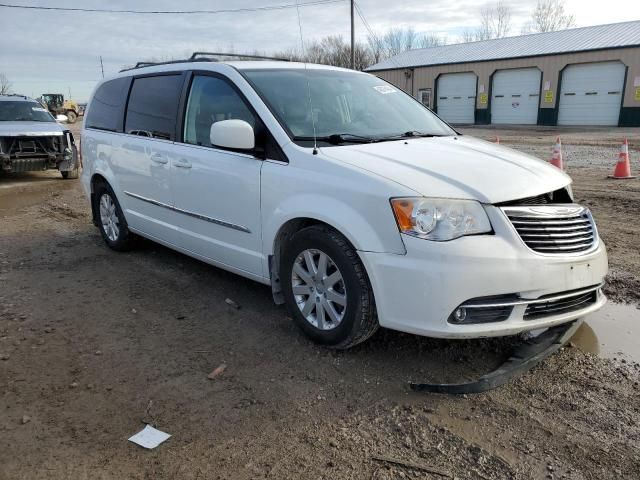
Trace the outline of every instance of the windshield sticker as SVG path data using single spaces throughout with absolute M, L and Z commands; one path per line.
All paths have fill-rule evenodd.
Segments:
M 37 111 L 46 112 L 47 110 L 45 108 L 39 107 L 32 107 L 32 111 Z
M 387 85 L 383 85 L 379 86 L 374 86 L 373 88 L 377 91 L 382 94 L 386 94 L 395 93 L 397 92 L 397 90 Z

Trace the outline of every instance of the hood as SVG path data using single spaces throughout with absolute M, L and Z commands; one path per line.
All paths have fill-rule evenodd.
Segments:
M 571 179 L 557 168 L 539 159 L 496 144 L 466 136 L 421 138 L 370 144 L 323 148 L 321 153 L 332 159 L 352 165 L 376 174 L 407 187 L 424 196 L 469 199 L 477 200 L 483 203 L 496 203 L 529 197 L 553 191 L 564 187 L 571 183 Z
M 66 129 L 61 125 L 56 122 L 44 122 L 22 121 L 12 122 L 4 121 L 0 121 L 0 137 L 29 136 L 45 136 L 62 135 Z

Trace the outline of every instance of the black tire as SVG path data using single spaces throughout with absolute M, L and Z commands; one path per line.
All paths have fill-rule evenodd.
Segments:
M 126 220 L 118 201 L 110 185 L 103 183 L 96 184 L 94 195 L 95 203 L 94 207 L 98 223 L 98 227 L 105 242 L 111 249 L 118 251 L 126 251 L 131 249 L 134 245 L 135 236 L 129 231 Z M 108 228 L 103 222 L 101 214 L 101 202 L 104 195 L 110 198 L 115 208 L 115 212 L 118 222 L 118 234 L 114 236 L 112 231 L 108 233 Z
M 299 328 L 314 341 L 335 349 L 346 349 L 365 341 L 374 334 L 379 327 L 373 292 L 365 269 L 353 247 L 345 237 L 330 227 L 322 225 L 315 225 L 299 231 L 285 245 L 281 256 L 280 277 L 286 304 Z M 344 316 L 336 326 L 327 330 L 320 329 L 308 321 L 302 313 L 293 292 L 292 275 L 296 260 L 304 251 L 309 249 L 326 254 L 341 273 L 346 296 L 346 306 L 342 312 Z
M 68 119 L 67 122 L 70 124 L 74 124 L 77 120 L 77 115 L 74 111 L 70 110 L 71 111 L 66 111 L 65 114 L 66 115 Z
M 73 170 L 69 171 L 61 171 L 62 178 L 66 180 L 69 179 L 78 179 L 79 177 L 79 166 L 75 166 L 77 167 Z

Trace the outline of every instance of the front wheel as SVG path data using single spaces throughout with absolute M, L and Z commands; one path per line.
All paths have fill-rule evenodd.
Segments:
M 125 251 L 130 249 L 133 245 L 133 235 L 129 230 L 120 206 L 114 193 L 110 186 L 102 183 L 96 186 L 95 195 L 96 207 L 98 215 L 98 224 L 102 237 L 109 247 L 117 251 Z
M 296 233 L 286 245 L 282 257 L 280 273 L 286 303 L 298 326 L 311 338 L 317 342 L 338 349 L 345 349 L 367 340 L 378 328 L 374 298 L 371 286 L 364 268 L 355 250 L 345 237 L 329 227 L 317 225 L 306 228 Z
M 67 120 L 69 124 L 74 124 L 77 120 L 77 115 L 74 111 L 70 110 L 65 113 L 67 117 L 68 120 Z

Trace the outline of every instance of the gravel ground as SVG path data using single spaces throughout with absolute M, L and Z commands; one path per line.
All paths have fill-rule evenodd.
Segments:
M 433 340 L 382 330 L 367 343 L 344 353 L 316 347 L 296 330 L 283 307 L 273 306 L 269 289 L 146 241 L 135 251 L 120 255 L 107 249 L 89 219 L 88 205 L 77 182 L 57 180 L 55 172 L 0 179 L 0 479 L 132 478 L 137 479 L 282 479 L 444 479 L 640 479 L 640 364 L 605 360 L 569 346 L 505 387 L 481 395 L 451 396 L 412 393 L 407 387 L 408 380 L 448 381 L 471 378 L 500 364 L 513 340 L 461 341 Z M 638 302 L 640 268 L 637 214 L 640 196 L 640 183 L 606 181 L 608 164 L 570 167 L 577 199 L 592 208 L 609 249 L 612 277 L 607 293 L 620 301 Z M 147 422 L 174 436 L 154 451 L 146 451 L 126 441 Z M 525 150 L 532 148 L 551 149 L 551 142 L 511 143 L 505 133 L 503 143 Z M 226 370 L 212 381 L 206 377 L 223 363 Z M 602 155 L 615 158 L 616 148 L 605 146 Z M 224 301 L 231 297 L 242 308 L 234 309 Z M 592 148 L 574 139 L 575 148 Z

